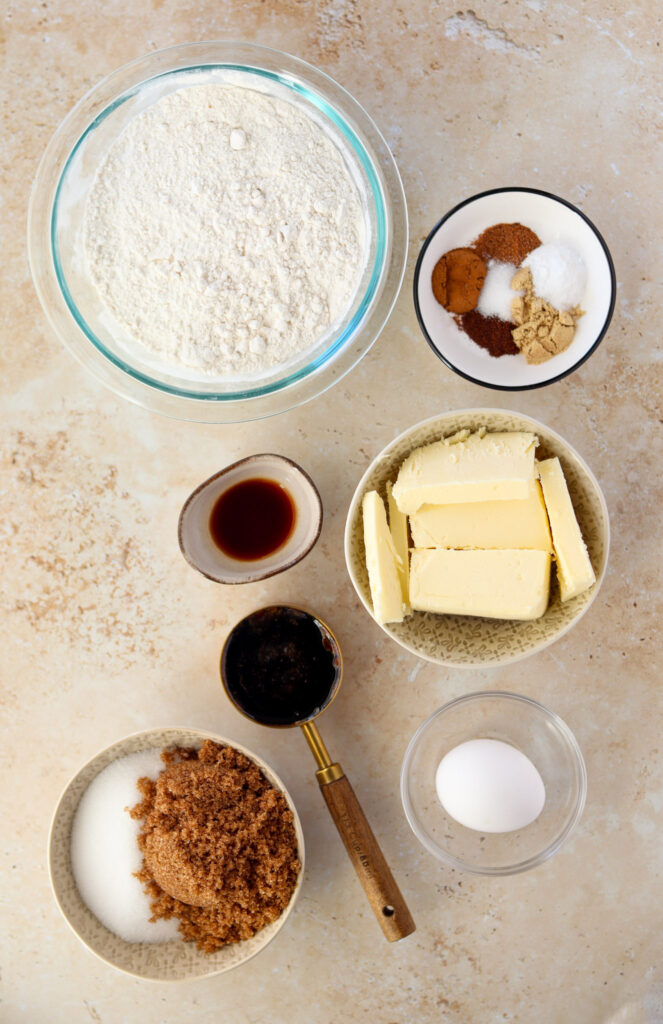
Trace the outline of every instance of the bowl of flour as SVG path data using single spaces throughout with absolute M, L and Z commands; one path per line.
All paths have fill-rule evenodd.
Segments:
M 106 78 L 83 99 L 58 129 L 42 160 L 31 198 L 29 240 L 33 278 L 46 313 L 62 341 L 98 377 L 125 397 L 161 412 L 183 418 L 215 422 L 247 420 L 277 413 L 314 397 L 344 375 L 364 355 L 385 324 L 401 285 L 407 248 L 407 215 L 401 182 L 393 159 L 375 124 L 347 92 L 321 72 L 290 56 L 251 44 L 219 42 L 179 46 L 143 57 Z

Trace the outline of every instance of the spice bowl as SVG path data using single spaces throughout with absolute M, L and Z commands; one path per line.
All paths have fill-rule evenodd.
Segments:
M 616 277 L 610 252 L 600 233 L 586 215 L 565 200 L 550 193 L 528 188 L 502 188 L 481 193 L 464 200 L 447 213 L 430 232 L 419 254 L 414 275 L 414 301 L 417 317 L 424 336 L 435 355 L 457 374 L 474 383 L 500 390 L 526 390 L 541 387 L 565 377 L 584 363 L 597 348 L 607 331 L 612 317 L 616 295 Z M 432 283 L 433 270 L 442 256 L 453 249 L 468 247 L 489 227 L 504 223 L 520 223 L 535 233 L 543 244 L 558 243 L 572 248 L 583 260 L 587 274 L 587 283 L 581 305 L 584 313 L 578 320 L 573 340 L 567 348 L 540 364 L 528 364 L 523 354 L 493 356 L 461 330 L 453 316 L 435 298 Z
M 383 449 L 370 464 L 358 484 L 350 504 L 345 527 L 345 558 L 350 578 L 365 609 L 374 618 L 369 584 L 363 535 L 362 499 L 365 493 L 375 489 L 385 499 L 387 482 L 394 482 L 401 464 L 414 449 L 449 436 L 461 430 L 524 431 L 534 433 L 539 439 L 537 459 L 559 457 L 574 509 L 597 580 L 588 590 L 565 602 L 561 601 L 558 584 L 553 582 L 547 609 L 541 617 L 528 622 L 416 611 L 402 621 L 380 625 L 385 633 L 403 648 L 431 662 L 453 667 L 492 667 L 518 661 L 546 648 L 576 625 L 595 600 L 607 569 L 610 535 L 608 510 L 598 482 L 580 455 L 554 430 L 534 419 L 515 412 L 490 408 L 454 411 L 425 420 L 409 428 Z
M 179 517 L 178 536 L 181 551 L 188 563 L 210 580 L 224 584 L 237 584 L 255 582 L 285 571 L 303 559 L 314 546 L 321 532 L 323 513 L 320 495 L 310 477 L 298 464 L 283 456 L 275 454 L 256 454 L 236 462 L 210 477 L 195 489 L 185 502 Z M 273 486 L 291 508 L 291 524 L 289 532 L 285 529 L 283 542 L 262 557 L 243 558 L 235 556 L 215 543 L 211 525 L 211 518 L 217 504 L 231 489 L 251 481 Z M 237 512 L 245 516 L 242 528 L 245 533 L 254 527 L 257 532 L 265 515 L 269 516 L 269 510 L 263 505 L 238 507 Z
M 303 832 L 296 809 L 283 783 L 269 765 L 257 755 L 235 742 L 204 731 L 182 728 L 159 728 L 130 735 L 99 752 L 78 770 L 63 791 L 54 812 L 48 840 L 48 867 L 53 894 L 61 912 L 71 929 L 85 946 L 107 965 L 138 978 L 157 981 L 193 980 L 226 972 L 246 962 L 266 947 L 282 928 L 293 909 L 303 880 L 304 860 Z M 177 939 L 165 942 L 128 942 L 108 930 L 87 907 L 78 891 L 72 867 L 70 849 L 73 820 L 80 800 L 96 776 L 117 759 L 133 754 L 182 746 L 199 748 L 206 739 L 234 748 L 256 764 L 270 783 L 282 792 L 293 815 L 301 869 L 289 903 L 279 918 L 248 939 L 227 945 L 213 953 L 207 954 L 199 951 L 194 943 Z M 136 803 L 141 798 L 136 789 Z
M 405 813 L 412 830 L 425 848 L 439 860 L 456 869 L 484 875 L 507 875 L 519 873 L 544 863 L 568 840 L 581 817 L 586 800 L 587 780 L 583 756 L 572 732 L 559 716 L 531 698 L 507 692 L 486 691 L 472 693 L 453 700 L 430 715 L 414 734 L 405 753 L 401 774 L 401 795 Z M 510 832 L 482 832 L 463 826 L 447 812 L 438 797 L 435 782 L 437 768 L 443 757 L 460 744 L 475 739 L 493 739 L 514 747 L 527 757 L 539 773 L 545 789 L 545 800 L 539 816 L 527 826 Z

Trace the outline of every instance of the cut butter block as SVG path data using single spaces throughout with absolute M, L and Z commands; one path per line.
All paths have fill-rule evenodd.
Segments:
M 535 480 L 529 496 L 522 500 L 489 501 L 443 505 L 424 505 L 410 517 L 410 528 L 414 546 L 418 548 L 433 547 L 465 549 L 536 549 L 552 553 L 552 544 L 548 520 L 539 483 Z
M 561 465 L 558 458 L 551 458 L 537 464 L 546 507 L 552 532 L 553 546 L 562 601 L 566 601 L 584 592 L 594 583 L 596 578 L 575 514 Z
M 521 620 L 536 619 L 543 615 L 548 605 L 550 578 L 551 557 L 548 552 L 533 550 L 449 550 L 439 549 L 413 549 L 410 570 L 410 601 L 413 609 L 439 613 L 469 615 L 493 618 Z
M 393 496 L 400 510 L 410 516 L 424 504 L 442 504 L 526 499 L 535 480 L 534 457 L 538 440 L 533 434 L 524 432 L 507 432 L 485 433 L 477 432 L 465 438 L 461 435 L 418 448 L 409 455 L 402 465 L 393 488 Z
M 376 491 L 371 491 L 364 495 L 362 505 L 365 554 L 374 615 L 378 623 L 399 622 L 403 620 L 404 613 L 402 593 L 398 565 L 398 556 L 395 550 L 387 520 L 384 503 Z
M 399 510 L 393 496 L 391 483 L 387 483 L 387 491 L 389 518 L 389 526 L 394 547 L 399 560 L 398 567 L 403 602 L 406 611 L 409 611 L 409 558 L 408 525 L 406 515 Z

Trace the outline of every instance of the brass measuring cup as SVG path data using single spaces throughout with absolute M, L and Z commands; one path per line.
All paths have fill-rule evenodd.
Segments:
M 339 763 L 332 761 L 314 719 L 330 704 L 337 694 L 342 680 L 342 657 L 339 643 L 329 626 L 317 617 L 304 610 L 284 605 L 275 605 L 257 610 L 238 622 L 225 641 L 220 660 L 221 679 L 227 695 L 235 707 L 246 717 L 255 722 L 277 728 L 300 725 L 318 766 L 316 777 L 332 817 L 377 919 L 388 941 L 397 941 L 415 931 L 415 925 L 404 899 L 352 788 Z M 252 625 L 262 626 L 270 616 L 291 615 L 306 624 L 313 623 L 319 632 L 321 649 L 325 651 L 332 667 L 331 678 L 320 685 L 314 706 L 291 708 L 286 695 L 276 714 L 266 715 L 258 709 L 245 689 L 238 695 L 237 678 L 233 679 L 233 647 Z M 279 655 L 295 665 L 297 651 L 283 648 Z M 275 658 L 274 665 L 276 675 L 279 662 Z

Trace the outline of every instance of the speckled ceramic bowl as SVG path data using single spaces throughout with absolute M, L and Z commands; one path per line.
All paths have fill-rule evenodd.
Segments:
M 54 813 L 49 836 L 48 849 L 49 872 L 54 896 L 68 924 L 84 945 L 108 965 L 139 978 L 158 981 L 192 980 L 225 972 L 246 962 L 267 946 L 283 926 L 294 906 L 302 883 L 304 864 L 304 845 L 302 829 L 296 809 L 281 780 L 259 756 L 233 741 L 203 731 L 179 728 L 162 728 L 130 735 L 98 753 L 78 771 L 64 789 Z M 73 819 L 80 799 L 91 781 L 114 760 L 140 751 L 184 745 L 199 747 L 205 739 L 232 746 L 256 763 L 270 782 L 284 794 L 293 813 L 302 868 L 290 902 L 280 917 L 248 940 L 229 945 L 213 954 L 199 953 L 194 944 L 178 940 L 162 943 L 129 943 L 107 930 L 85 905 L 78 892 L 72 871 L 70 856 L 70 838 Z
M 456 667 L 494 666 L 517 661 L 543 649 L 561 637 L 579 621 L 595 599 L 606 571 L 609 548 L 609 519 L 607 507 L 598 483 L 585 462 L 571 446 L 554 431 L 532 418 L 510 411 L 494 409 L 475 409 L 451 412 L 425 420 L 402 433 L 373 460 L 360 481 L 350 504 L 345 531 L 345 551 L 347 567 L 354 586 L 367 611 L 373 615 L 365 557 L 361 503 L 365 492 L 375 489 L 386 499 L 385 483 L 395 480 L 400 465 L 414 449 L 465 428 L 473 430 L 485 427 L 490 431 L 531 431 L 539 437 L 537 459 L 559 456 L 582 533 L 596 574 L 596 582 L 588 591 L 565 603 L 561 602 L 556 578 L 552 582 L 549 607 L 541 618 L 528 622 L 415 612 L 401 623 L 386 624 L 380 628 L 403 647 L 429 661 Z

